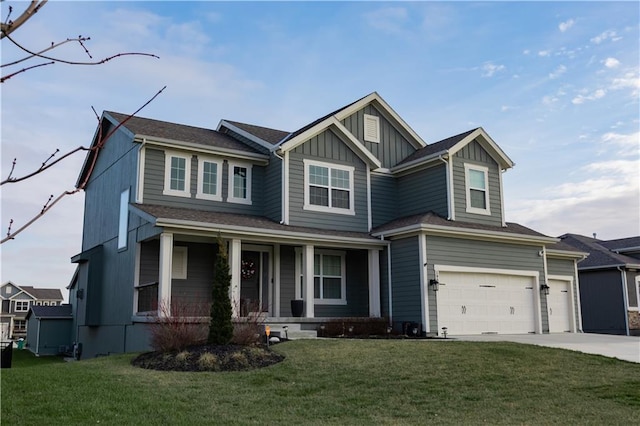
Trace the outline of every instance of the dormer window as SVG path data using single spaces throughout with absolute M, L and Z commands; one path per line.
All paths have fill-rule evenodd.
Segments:
M 191 157 L 186 154 L 180 154 L 168 151 L 165 151 L 165 178 L 163 194 L 184 197 L 190 197 Z
M 465 164 L 466 190 L 466 194 L 467 206 L 466 211 L 472 213 L 490 215 L 490 211 L 488 177 L 488 168 L 480 166 L 468 164 Z
M 379 117 L 372 115 L 364 114 L 364 140 L 369 142 L 378 143 L 380 142 L 380 128 Z

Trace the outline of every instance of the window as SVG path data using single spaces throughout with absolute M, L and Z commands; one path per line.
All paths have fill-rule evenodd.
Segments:
M 172 279 L 187 279 L 187 247 L 183 246 L 173 246 L 172 267 Z
M 222 169 L 221 162 L 211 159 L 198 157 L 198 180 L 197 193 L 196 197 L 199 198 L 218 201 L 222 201 L 221 192 L 221 180 L 220 173 Z
M 239 164 L 229 163 L 229 177 L 228 200 L 230 202 L 246 204 L 251 204 L 251 166 Z
M 29 301 L 16 301 L 15 304 L 15 311 L 18 312 L 27 312 L 29 309 Z
M 353 176 L 354 168 L 347 166 L 339 166 L 307 160 L 303 160 L 305 165 L 305 198 L 304 209 L 309 210 L 348 214 L 355 214 L 354 210 L 353 193 Z
M 191 196 L 190 190 L 191 160 L 190 155 L 173 153 L 167 151 L 165 154 L 165 178 L 163 194 L 168 195 L 187 197 Z
M 467 212 L 481 214 L 490 214 L 488 181 L 488 168 L 480 166 L 465 164 L 466 186 Z
M 26 330 L 26 320 L 14 320 L 14 332 L 25 332 Z
M 364 140 L 370 142 L 379 143 L 380 141 L 379 117 L 367 114 L 364 114 Z
M 128 229 L 128 215 L 129 197 L 130 191 L 131 190 L 127 189 L 121 193 L 120 202 L 119 221 L 118 244 L 118 249 L 123 249 L 127 247 Z
M 339 305 L 347 305 L 346 296 L 345 255 L 343 251 L 315 250 L 314 257 L 314 304 Z M 298 277 L 298 284 L 295 290 L 295 299 L 301 299 L 304 293 L 303 254 L 302 249 L 296 248 L 296 253 L 295 276 Z

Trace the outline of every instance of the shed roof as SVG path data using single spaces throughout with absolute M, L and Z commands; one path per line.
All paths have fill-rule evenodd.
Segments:
M 69 304 L 62 304 L 64 305 L 52 306 L 32 306 L 25 319 L 29 319 L 31 315 L 32 315 L 39 319 L 72 319 L 72 306 Z

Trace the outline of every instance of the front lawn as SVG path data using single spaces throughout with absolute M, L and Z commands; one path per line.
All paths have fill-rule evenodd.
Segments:
M 163 372 L 132 367 L 130 363 L 134 355 L 120 355 L 70 363 L 34 365 L 20 369 L 20 359 L 14 359 L 14 368 L 2 370 L 1 384 L 2 400 L 2 424 L 42 425 L 65 424 L 135 424 L 154 425 L 177 424 L 413 424 L 437 423 L 458 424 L 634 424 L 640 411 L 640 365 L 603 357 L 556 349 L 510 343 L 468 342 L 425 340 L 301 340 L 276 345 L 273 349 L 287 356 L 283 362 L 267 368 L 246 372 L 213 373 Z

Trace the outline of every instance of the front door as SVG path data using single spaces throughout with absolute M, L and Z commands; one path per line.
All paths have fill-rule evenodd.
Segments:
M 269 251 L 258 248 L 255 250 L 242 250 L 241 264 L 240 315 L 247 316 L 252 313 L 265 312 L 269 313 L 270 270 Z

